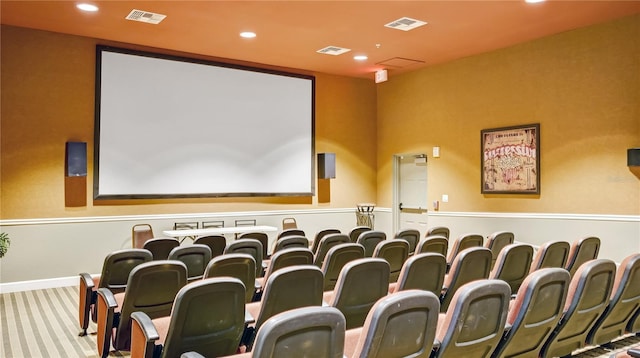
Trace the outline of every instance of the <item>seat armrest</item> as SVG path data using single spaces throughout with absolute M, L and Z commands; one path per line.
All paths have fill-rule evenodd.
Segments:
M 87 333 L 87 329 L 89 325 L 89 320 L 92 309 L 93 308 L 97 298 L 95 291 L 95 285 L 91 276 L 87 273 L 80 273 L 79 286 L 79 322 L 81 329 L 79 336 L 85 336 Z M 94 320 L 97 319 L 94 314 Z
M 196 352 L 188 352 L 181 354 L 180 358 L 205 358 L 205 357 Z
M 108 288 L 99 288 L 97 292 L 98 292 L 98 295 L 102 296 L 102 297 L 106 303 L 107 307 L 112 309 L 117 307 L 118 305 L 114 295 Z
M 631 348 L 633 349 L 629 349 L 627 352 L 628 355 L 634 358 L 640 358 L 640 348 Z
M 131 356 L 136 357 L 153 358 L 155 343 L 159 338 L 158 332 L 154 324 L 148 315 L 144 312 L 136 311 L 131 314 L 132 321 L 131 332 Z

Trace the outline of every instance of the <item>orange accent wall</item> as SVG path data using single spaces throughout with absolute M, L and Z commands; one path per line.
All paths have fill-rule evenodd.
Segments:
M 138 47 L 81 37 L 8 26 L 1 26 L 1 154 L 0 161 L 1 219 L 95 216 L 265 210 L 279 210 L 322 207 L 355 207 L 356 203 L 364 201 L 375 201 L 376 191 L 376 95 L 373 81 L 320 74 L 316 75 L 316 152 L 336 152 L 337 178 L 331 180 L 330 193 L 323 193 L 326 201 L 318 203 L 317 197 L 217 198 L 155 200 L 93 201 L 93 156 L 95 45 L 99 43 L 134 48 Z M 65 201 L 79 202 L 77 186 L 72 189 L 65 182 L 64 161 L 66 141 L 84 141 L 88 143 L 88 175 L 86 182 L 87 206 L 65 206 Z
M 443 194 L 449 195 L 449 203 L 440 203 L 440 211 L 451 211 L 611 214 L 640 215 L 640 177 L 626 165 L 627 148 L 640 147 L 640 14 L 616 21 L 568 32 L 512 47 L 397 76 L 390 75 L 390 80 L 378 86 L 378 205 L 390 206 L 392 202 L 392 155 L 396 153 L 425 153 L 429 155 L 428 190 L 429 202 L 440 200 Z M 484 129 L 540 122 L 541 195 L 483 195 L 480 191 L 480 131 Z M 433 146 L 440 146 L 441 158 L 431 158 Z

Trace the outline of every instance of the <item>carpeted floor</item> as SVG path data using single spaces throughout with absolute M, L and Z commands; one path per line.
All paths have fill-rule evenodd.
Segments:
M 0 357 L 7 358 L 91 358 L 98 357 L 96 345 L 96 336 L 91 334 L 79 338 L 78 309 L 78 287 L 66 287 L 60 288 L 0 294 L 0 334 L 2 338 L 2 344 L 0 348 Z M 628 347 L 640 345 L 640 337 L 634 336 L 629 336 L 612 343 L 609 348 L 597 347 L 589 347 L 578 352 L 573 356 L 579 358 L 600 358 L 609 357 L 614 353 L 626 350 Z M 110 357 L 130 357 L 126 352 L 111 352 Z M 96 331 L 95 323 L 91 322 L 88 330 L 89 334 Z

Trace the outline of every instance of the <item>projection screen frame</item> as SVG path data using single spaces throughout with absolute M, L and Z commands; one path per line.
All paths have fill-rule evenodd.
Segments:
M 94 200 L 158 199 L 199 198 L 232 197 L 298 197 L 315 195 L 315 86 L 315 76 L 229 63 L 166 54 L 101 45 L 96 45 L 95 96 L 95 100 L 93 178 L 93 193 Z M 308 178 L 310 182 L 309 191 L 248 192 L 204 192 L 182 193 L 152 193 L 138 194 L 134 193 L 120 194 L 105 194 L 100 192 L 100 158 L 101 129 L 102 57 L 102 52 L 108 52 L 153 58 L 163 60 L 183 62 L 235 70 L 253 72 L 270 75 L 297 78 L 310 81 L 310 93 L 311 97 L 310 110 L 310 153 Z

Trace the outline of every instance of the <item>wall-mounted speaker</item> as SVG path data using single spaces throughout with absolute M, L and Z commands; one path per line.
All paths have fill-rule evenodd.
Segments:
M 80 176 L 87 176 L 87 142 L 67 142 L 66 145 L 65 170 L 65 174 L 67 177 Z
M 318 179 L 332 179 L 336 177 L 335 153 L 318 153 Z
M 633 167 L 640 166 L 640 148 L 632 148 L 627 150 L 627 164 L 629 167 Z

